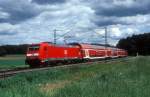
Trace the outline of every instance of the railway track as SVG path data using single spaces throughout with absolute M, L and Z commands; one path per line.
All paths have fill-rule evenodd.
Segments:
M 75 66 L 80 65 L 87 65 L 95 63 L 103 63 L 107 62 L 105 63 L 120 61 L 125 61 L 129 59 L 130 58 L 132 57 L 128 57 L 124 58 L 120 58 L 110 59 L 97 61 L 91 62 L 80 63 L 65 65 L 51 67 L 51 66 L 46 67 L 32 68 L 27 67 L 21 68 L 10 69 L 4 70 L 0 70 L 0 79 L 4 79 L 11 76 L 21 73 L 31 72 L 34 71 L 47 70 L 51 68 L 66 67 L 70 67 L 74 65 L 77 65 Z M 134 58 L 133 56 L 132 58 Z

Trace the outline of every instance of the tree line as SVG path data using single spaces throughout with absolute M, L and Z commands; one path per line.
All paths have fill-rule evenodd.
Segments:
M 117 47 L 124 49 L 126 49 L 128 51 L 129 55 L 137 55 L 135 54 L 144 55 L 150 55 L 150 33 L 144 33 L 146 34 L 134 35 L 130 37 L 128 37 L 124 39 L 122 39 L 118 42 Z
M 0 46 L 0 56 L 3 56 L 13 54 L 25 54 L 27 50 L 28 45 L 26 44 L 22 44 L 24 45 L 6 45 Z

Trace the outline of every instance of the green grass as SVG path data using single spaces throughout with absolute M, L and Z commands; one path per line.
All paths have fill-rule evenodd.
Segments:
M 0 97 L 149 97 L 150 95 L 150 57 L 136 57 L 138 58 L 133 58 L 127 61 L 118 62 L 114 62 L 105 64 L 98 64 L 83 66 L 77 66 L 61 68 L 51 69 L 47 71 L 39 71 L 27 73 L 19 74 L 13 77 L 3 80 L 0 81 Z
M 0 58 L 0 69 L 11 68 L 22 67 L 26 66 L 25 63 L 25 56 L 23 55 L 7 55 L 9 56 L 1 57 Z

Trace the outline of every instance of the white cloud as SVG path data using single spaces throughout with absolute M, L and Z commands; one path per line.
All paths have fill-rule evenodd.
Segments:
M 150 23 L 150 18 L 149 20 L 150 14 L 145 14 L 147 15 L 141 15 L 131 16 L 123 17 L 119 18 L 119 21 L 129 23 L 127 24 L 132 24 L 137 25 Z
M 21 37 L 22 38 L 17 38 L 21 40 L 16 42 L 19 43 L 28 43 L 44 41 L 53 41 L 53 31 L 54 29 L 61 30 L 63 31 L 57 31 L 57 34 L 58 36 L 63 34 L 70 30 L 71 34 L 75 33 L 82 32 L 84 33 L 84 29 L 86 29 L 94 26 L 94 24 L 89 21 L 94 13 L 94 11 L 89 7 L 82 5 L 67 4 L 67 6 L 61 5 L 62 7 L 61 9 L 59 5 L 57 9 L 55 6 L 55 10 L 52 10 L 51 7 L 47 7 L 46 9 L 47 10 L 43 12 L 38 16 L 16 25 L 6 24 L 1 24 L 1 27 L 6 30 L 13 30 L 17 32 L 19 32 L 19 34 L 17 34 L 17 37 Z M 14 40 L 15 42 L 16 38 L 13 38 L 10 42 L 7 39 L 8 42 L 5 43 L 10 43 Z M 44 6 L 39 6 L 42 7 Z M 60 41 L 62 40 L 57 40 Z M 18 26 L 19 24 L 19 28 Z M 12 37 L 11 35 L 10 37 Z
M 122 33 L 119 28 L 115 27 L 110 29 L 112 33 L 111 34 L 112 36 L 117 37 L 121 36 Z
M 0 19 L 3 19 L 1 18 L 6 19 L 10 17 L 11 16 L 7 13 L 2 11 L 0 11 Z
M 134 0 L 114 0 L 113 4 L 117 5 L 121 6 L 119 5 L 128 6 L 133 6 L 131 5 L 135 4 L 136 1 Z
M 105 33 L 104 27 L 103 29 L 95 29 L 95 32 L 100 35 L 104 35 Z
M 7 23 L 0 23 L 0 32 L 7 31 L 14 31 L 18 29 L 19 25 L 14 25 Z

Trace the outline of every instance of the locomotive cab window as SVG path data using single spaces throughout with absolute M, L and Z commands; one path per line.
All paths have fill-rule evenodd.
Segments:
M 39 46 L 34 46 L 36 47 L 29 47 L 29 51 L 35 51 L 39 50 Z

